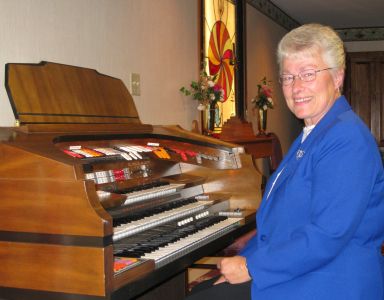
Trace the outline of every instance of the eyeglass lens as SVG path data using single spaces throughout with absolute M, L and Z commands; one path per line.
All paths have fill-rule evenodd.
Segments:
M 290 74 L 281 74 L 279 78 L 280 83 L 285 86 L 290 85 L 292 84 L 294 80 L 298 77 L 301 80 L 305 82 L 310 82 L 315 80 L 316 78 L 316 74 L 319 72 L 331 69 L 333 68 L 324 68 L 326 69 L 315 70 L 313 69 L 305 70 L 301 72 L 296 75 Z

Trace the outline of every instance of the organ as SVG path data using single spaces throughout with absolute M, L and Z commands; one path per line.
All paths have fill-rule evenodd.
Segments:
M 36 64 L 6 64 L 5 84 L 15 117 L 20 126 L 0 129 L 0 189 L 0 299 L 151 299 L 151 290 L 165 286 L 181 275 L 188 266 L 203 256 L 212 254 L 229 244 L 236 238 L 254 227 L 254 216 L 260 200 L 260 173 L 253 167 L 252 159 L 240 146 L 186 131 L 178 126 L 167 126 L 142 124 L 131 96 L 121 80 L 99 73 L 92 69 L 47 62 Z

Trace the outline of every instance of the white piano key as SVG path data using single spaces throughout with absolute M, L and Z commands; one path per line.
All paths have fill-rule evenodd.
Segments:
M 195 233 L 183 238 L 176 242 L 171 243 L 152 252 L 145 254 L 140 258 L 151 259 L 155 260 L 156 268 L 158 268 L 186 254 L 191 252 L 196 249 L 223 235 L 237 227 L 242 218 L 229 218 L 224 220 L 209 227 L 203 229 Z
M 127 204 L 131 204 L 136 202 L 143 201 L 149 199 L 156 198 L 161 196 L 168 195 L 178 192 L 179 190 L 185 186 L 185 184 L 170 184 L 165 186 L 155 187 L 150 189 L 128 193 L 126 195 L 127 197 L 124 203 L 125 205 Z

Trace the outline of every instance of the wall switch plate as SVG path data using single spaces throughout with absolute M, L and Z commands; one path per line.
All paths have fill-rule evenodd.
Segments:
M 136 73 L 131 73 L 131 94 L 134 96 L 140 96 L 140 89 L 141 85 L 140 78 L 140 74 Z

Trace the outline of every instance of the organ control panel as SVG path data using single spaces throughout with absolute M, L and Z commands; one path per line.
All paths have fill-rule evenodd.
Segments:
M 252 160 L 239 146 L 189 132 L 177 126 L 155 126 L 140 123 L 132 98 L 120 80 L 98 73 L 94 70 L 52 63 L 34 64 L 8 64 L 6 68 L 6 85 L 15 116 L 22 126 L 0 129 L 0 186 L 2 190 L 0 230 L 0 296 L 6 299 L 133 299 L 182 271 L 200 257 L 214 253 L 254 226 L 254 214 L 260 200 L 260 175 L 253 167 Z

